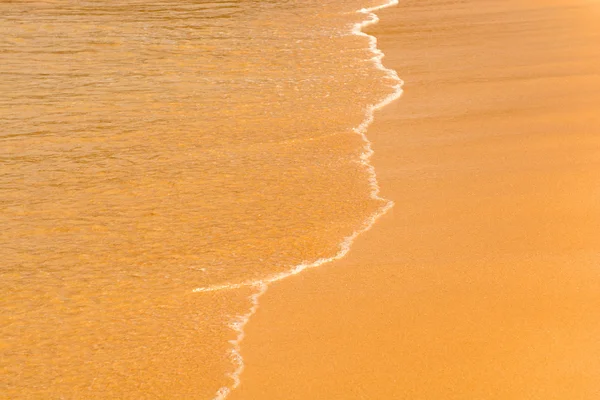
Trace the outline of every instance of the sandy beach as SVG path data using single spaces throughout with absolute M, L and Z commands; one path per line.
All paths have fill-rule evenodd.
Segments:
M 600 2 L 587 0 L 487 1 L 403 1 L 398 7 L 377 11 L 382 21 L 368 32 L 378 37 L 386 66 L 395 69 L 406 84 L 403 97 L 378 113 L 368 133 L 375 151 L 374 161 L 383 195 L 396 204 L 371 230 L 359 238 L 346 258 L 273 284 L 260 301 L 260 307 L 248 324 L 242 350 L 246 366 L 240 387 L 228 398 L 232 400 L 266 399 L 429 399 L 563 399 L 594 400 L 600 398 L 600 112 Z

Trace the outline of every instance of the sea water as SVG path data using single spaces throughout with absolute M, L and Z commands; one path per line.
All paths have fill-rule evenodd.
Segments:
M 383 68 L 375 40 L 361 31 L 376 20 L 377 9 L 395 2 L 349 0 L 245 1 L 130 0 L 66 2 L 28 1 L 0 2 L 0 269 L 1 295 L 0 394 L 3 398 L 222 398 L 238 384 L 243 367 L 240 349 L 244 326 L 270 282 L 345 255 L 355 237 L 392 205 L 379 195 L 375 173 L 369 161 L 372 152 L 367 131 L 375 109 L 398 97 L 401 83 L 395 72 Z

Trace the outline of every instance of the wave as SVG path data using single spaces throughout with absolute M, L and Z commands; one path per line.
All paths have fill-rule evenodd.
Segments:
M 380 217 L 387 213 L 394 205 L 393 201 L 381 197 L 375 169 L 370 162 L 373 153 L 372 144 L 366 135 L 367 128 L 373 123 L 375 112 L 399 98 L 403 92 L 402 88 L 404 83 L 399 77 L 396 71 L 385 67 L 382 61 L 385 55 L 377 46 L 377 38 L 364 32 L 364 28 L 379 22 L 379 17 L 373 12 L 389 7 L 398 5 L 398 0 L 391 0 L 387 3 L 377 6 L 361 9 L 356 12 L 365 15 L 366 19 L 352 26 L 352 34 L 368 38 L 370 50 L 373 54 L 372 60 L 376 68 L 384 72 L 387 78 L 394 82 L 391 86 L 393 92 L 377 103 L 366 108 L 365 118 L 353 131 L 361 137 L 364 143 L 362 152 L 359 161 L 367 171 L 370 188 L 370 198 L 384 203 L 379 209 L 362 223 L 360 227 L 340 242 L 338 252 L 333 256 L 325 258 L 320 258 L 312 262 L 304 262 L 295 266 L 290 270 L 273 275 L 263 279 L 246 281 L 238 283 L 222 284 L 192 289 L 194 293 L 209 292 L 247 288 L 255 288 L 255 293 L 250 296 L 252 305 L 248 313 L 237 317 L 230 324 L 230 328 L 236 332 L 236 338 L 229 342 L 232 346 L 230 357 L 235 367 L 234 371 L 228 374 L 232 381 L 232 385 L 220 387 L 212 400 L 224 400 L 231 392 L 239 386 L 241 375 L 245 367 L 241 353 L 241 343 L 245 336 L 245 326 L 258 309 L 260 297 L 266 292 L 270 284 L 298 274 L 306 269 L 314 268 L 333 261 L 338 260 L 346 256 L 357 237 L 370 229 Z

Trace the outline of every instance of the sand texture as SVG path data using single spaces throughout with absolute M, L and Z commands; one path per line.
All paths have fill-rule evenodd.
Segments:
M 382 23 L 371 28 L 386 56 L 383 63 L 396 70 L 405 82 L 403 97 L 377 113 L 367 135 L 373 142 L 375 165 L 383 195 L 397 203 L 369 232 L 359 238 L 346 258 L 274 284 L 260 300 L 260 308 L 248 324 L 242 350 L 246 364 L 241 386 L 230 396 L 230 400 L 479 399 L 598 400 L 600 391 L 600 2 L 587 0 L 523 1 L 428 0 L 401 2 L 399 7 L 378 11 Z

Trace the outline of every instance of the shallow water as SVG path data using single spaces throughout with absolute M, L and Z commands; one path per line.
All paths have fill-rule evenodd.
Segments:
M 353 25 L 367 18 L 356 10 L 379 3 L 365 1 L 232 1 L 224 2 L 119 0 L 67 3 L 52 1 L 0 2 L 0 208 L 0 262 L 2 337 L 0 365 L 4 375 L 0 395 L 9 398 L 212 398 L 220 387 L 231 385 L 236 362 L 231 356 L 232 322 L 249 311 L 254 288 L 194 293 L 193 289 L 268 279 L 299 264 L 335 255 L 342 241 L 386 203 L 373 197 L 369 171 L 360 163 L 366 142 L 353 130 L 365 119 L 365 110 L 392 93 L 395 82 L 373 63 L 368 37 L 352 34 Z

